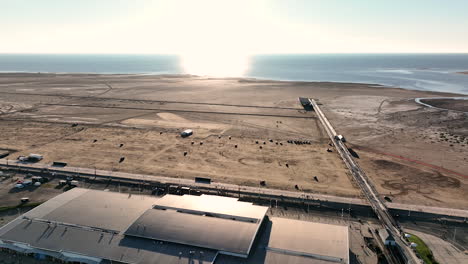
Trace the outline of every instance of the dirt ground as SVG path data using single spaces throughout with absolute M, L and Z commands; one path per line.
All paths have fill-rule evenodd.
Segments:
M 103 77 L 112 79 L 112 89 L 95 83 L 88 84 L 88 76 L 81 81 L 79 76 L 58 76 L 59 81 L 49 76 L 20 85 L 5 85 L 1 87 L 4 107 L 0 130 L 3 136 L 0 140 L 0 148 L 12 152 L 10 158 L 31 153 L 39 153 L 45 156 L 43 162 L 62 161 L 74 166 L 185 178 L 209 177 L 216 181 L 255 186 L 265 180 L 267 187 L 294 190 L 297 184 L 300 190 L 356 197 L 360 193 L 352 184 L 343 163 L 335 152 L 327 152 L 329 142 L 313 112 L 306 112 L 297 102 L 297 97 L 291 97 L 284 100 L 250 104 L 230 95 L 244 98 L 244 93 L 240 91 L 225 94 L 221 97 L 213 96 L 212 91 L 217 91 L 217 87 L 239 81 L 164 77 L 128 77 L 117 76 Z M 192 83 L 203 90 L 209 87 L 211 91 L 206 91 L 204 96 L 212 96 L 212 100 L 202 101 L 183 90 Z M 195 131 L 193 137 L 181 138 L 178 133 L 189 128 Z M 298 140 L 309 144 L 290 144 L 287 140 Z M 168 83 L 175 86 L 171 88 L 154 88 Z M 80 88 L 75 82 L 83 83 Z M 253 95 L 254 100 L 262 97 Z M 165 101 L 170 96 L 171 102 Z M 252 86 L 248 83 L 241 86 Z M 119 162 L 123 156 L 125 161 Z
M 340 131 L 346 135 L 349 145 L 359 156 L 358 160 L 367 174 L 371 177 L 379 192 L 390 197 L 395 202 L 424 205 L 468 209 L 468 202 L 465 198 L 468 194 L 468 116 L 463 113 L 429 108 L 416 104 L 412 98 L 396 98 L 381 96 L 371 96 L 359 98 L 355 96 L 348 96 L 334 99 L 327 102 L 324 106 L 333 123 L 341 123 Z M 357 104 L 363 99 L 367 100 L 365 105 Z
M 44 162 L 63 161 L 73 166 L 134 172 L 155 175 L 190 178 L 197 176 L 210 177 L 217 181 L 257 186 L 264 180 L 268 187 L 294 190 L 296 183 L 301 190 L 346 196 L 359 196 L 359 191 L 355 186 L 336 152 L 327 152 L 329 140 L 314 113 L 304 111 L 297 101 L 300 96 L 317 98 L 337 131 L 347 138 L 349 147 L 353 148 L 359 156 L 358 161 L 382 194 L 392 196 L 395 202 L 401 202 L 468 209 L 468 202 L 464 197 L 468 196 L 467 179 L 468 122 L 466 114 L 427 108 L 414 102 L 415 97 L 449 96 L 453 94 L 404 90 L 367 84 L 262 81 L 249 79 L 214 79 L 189 76 L 165 75 L 156 76 L 115 75 L 0 74 L 0 150 L 11 153 L 9 158 L 32 153 L 44 154 Z M 185 138 L 178 136 L 181 131 L 189 128 L 195 131 L 193 137 Z M 311 144 L 289 144 L 288 140 L 306 141 Z
M 306 144 L 302 145 L 289 144 L 285 139 L 271 142 L 266 138 L 250 136 L 236 136 L 234 131 L 227 136 L 209 135 L 195 135 L 189 138 L 181 138 L 177 133 L 143 129 L 136 129 L 105 127 L 89 127 L 36 123 L 32 123 L 18 129 L 25 122 L 7 121 L 2 129 L 3 137 L 0 141 L 1 146 L 9 147 L 16 145 L 20 150 L 13 155 L 26 155 L 30 153 L 40 153 L 45 156 L 43 162 L 64 161 L 73 166 L 122 171 L 145 174 L 187 178 L 202 177 L 209 177 L 217 181 L 257 186 L 260 180 L 264 180 L 270 188 L 293 189 L 296 184 L 303 190 L 352 196 L 358 193 L 351 185 L 344 166 L 336 153 L 327 153 L 327 140 L 311 141 L 310 145 Z M 121 157 L 125 157 L 124 161 L 119 163 Z M 318 182 L 314 180 L 314 176 L 318 177 Z M 19 140 L 23 144 L 16 144 Z M 48 133 L 49 129 L 55 132 Z

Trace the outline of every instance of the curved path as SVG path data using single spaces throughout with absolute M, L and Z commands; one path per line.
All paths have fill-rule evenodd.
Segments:
M 429 104 L 421 102 L 421 100 L 425 100 L 440 99 L 445 99 L 464 100 L 468 100 L 468 97 L 426 97 L 424 98 L 416 98 L 414 99 L 416 103 L 423 105 L 427 107 L 443 110 L 448 110 L 453 111 L 460 112 L 468 114 L 468 112 L 461 111 L 457 110 L 442 108 L 433 106 Z

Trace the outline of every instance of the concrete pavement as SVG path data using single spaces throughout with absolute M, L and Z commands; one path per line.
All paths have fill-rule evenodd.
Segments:
M 438 237 L 428 234 L 413 230 L 408 230 L 408 232 L 417 236 L 422 239 L 432 252 L 435 259 L 441 263 L 448 264 L 453 264 L 468 263 L 468 256 L 455 247 L 449 242 L 442 239 Z

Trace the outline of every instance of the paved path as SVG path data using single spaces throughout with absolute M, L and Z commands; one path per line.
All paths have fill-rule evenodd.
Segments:
M 436 214 L 443 215 L 459 217 L 463 217 L 468 219 L 468 210 L 449 208 L 436 207 L 420 205 L 403 204 L 399 203 L 387 203 L 387 207 L 392 209 L 407 210 L 415 212 L 420 212 Z
M 444 264 L 455 264 L 468 263 L 468 255 L 466 255 L 455 247 L 450 243 L 438 237 L 428 234 L 417 231 L 409 230 L 407 231 L 417 236 L 422 239 L 431 250 L 435 258 L 439 263 Z
M 428 97 L 424 98 L 415 98 L 415 102 L 419 104 L 423 105 L 427 107 L 443 110 L 448 110 L 468 114 L 468 112 L 459 111 L 459 110 L 448 109 L 436 107 L 426 103 L 421 102 L 421 100 L 428 99 L 447 99 L 464 100 L 468 100 L 468 97 Z

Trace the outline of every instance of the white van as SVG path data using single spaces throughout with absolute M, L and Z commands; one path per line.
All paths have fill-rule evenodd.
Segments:
M 181 134 L 181 137 L 187 137 L 192 135 L 193 134 L 193 130 L 189 129 L 186 130 L 182 131 L 184 132 L 181 132 L 180 136 Z

